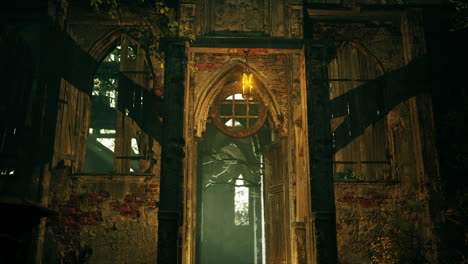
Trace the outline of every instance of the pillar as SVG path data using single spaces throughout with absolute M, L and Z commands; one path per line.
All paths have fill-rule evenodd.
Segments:
M 442 222 L 441 209 L 439 205 L 442 199 L 441 194 L 441 183 L 435 135 L 435 128 L 433 110 L 432 93 L 431 88 L 438 88 L 437 85 L 442 85 L 437 81 L 431 81 L 429 84 L 430 77 L 428 76 L 431 64 L 427 52 L 422 9 L 406 9 L 402 17 L 401 24 L 401 28 L 404 57 L 406 65 L 410 64 L 414 61 L 424 59 L 429 62 L 424 64 L 425 68 L 421 68 L 419 74 L 407 78 L 418 78 L 413 82 L 414 88 L 420 93 L 408 100 L 410 111 L 414 155 L 417 171 L 417 177 L 420 184 L 419 189 L 419 195 L 425 199 L 425 215 L 422 219 L 421 227 L 424 240 L 429 241 L 424 245 L 431 250 L 425 250 L 425 258 L 432 263 L 439 263 L 439 244 L 441 244 L 438 228 Z
M 186 85 L 187 69 L 187 42 L 180 38 L 167 38 L 162 41 L 163 49 L 165 53 L 164 92 L 164 114 L 162 138 L 161 142 L 162 152 L 159 211 L 158 216 L 159 221 L 158 240 L 158 264 L 173 264 L 180 263 L 179 228 L 182 222 L 183 207 L 182 206 L 183 170 L 184 148 L 183 130 L 184 116 L 184 90 Z
M 316 259 L 316 263 L 321 264 L 329 264 L 338 263 L 336 232 L 336 217 L 334 196 L 333 169 L 333 154 L 332 137 L 330 125 L 330 111 L 329 92 L 328 69 L 328 58 L 330 43 L 326 41 L 324 42 L 310 40 L 305 43 L 305 59 L 307 91 L 307 105 L 308 127 L 310 167 L 311 202 L 314 230 Z

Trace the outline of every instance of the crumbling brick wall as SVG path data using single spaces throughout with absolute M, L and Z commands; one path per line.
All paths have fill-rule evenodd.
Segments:
M 100 175 L 80 176 L 70 176 L 67 169 L 57 169 L 54 174 L 54 181 L 52 185 L 51 208 L 57 211 L 58 215 L 48 221 L 47 232 L 46 259 L 51 262 L 62 261 L 69 263 L 145 263 L 156 262 L 158 225 L 159 177 L 130 175 L 126 176 L 104 176 Z

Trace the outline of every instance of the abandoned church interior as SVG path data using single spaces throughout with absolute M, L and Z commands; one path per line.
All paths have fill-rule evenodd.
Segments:
M 463 0 L 159 0 L 14 0 L 0 3 L 0 87 L 0 263 L 187 264 L 374 264 L 404 263 L 467 264 L 467 200 L 468 134 L 467 53 L 468 3 Z

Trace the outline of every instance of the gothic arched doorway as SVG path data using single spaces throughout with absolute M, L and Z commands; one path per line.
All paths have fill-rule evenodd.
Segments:
M 258 96 L 244 97 L 237 82 L 232 82 L 225 85 L 219 93 L 211 107 L 211 118 L 208 122 L 207 129 L 198 146 L 198 202 L 197 263 L 264 263 L 265 254 L 264 241 L 265 228 L 264 213 L 264 195 L 263 191 L 264 181 L 263 149 L 270 141 L 270 130 L 264 127 L 267 112 Z
M 270 112 L 266 105 L 273 105 L 272 101 L 265 103 L 265 95 L 259 95 L 266 90 L 258 80 L 256 84 L 260 91 L 250 97 L 243 97 L 240 83 L 236 80 L 239 75 L 239 68 L 227 75 L 222 81 L 210 103 L 209 117 L 206 123 L 206 130 L 198 144 L 197 158 L 196 231 L 196 263 L 250 263 L 254 264 L 273 263 L 282 263 L 287 261 L 288 213 L 288 192 L 283 152 L 283 141 L 270 129 L 272 122 L 265 122 Z

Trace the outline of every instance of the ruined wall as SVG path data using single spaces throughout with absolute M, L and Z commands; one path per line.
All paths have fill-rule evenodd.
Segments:
M 355 42 L 362 46 L 370 56 L 374 57 L 383 70 L 385 77 L 380 79 L 388 92 L 388 108 L 384 111 L 390 148 L 389 155 L 392 179 L 377 182 L 363 181 L 336 181 L 335 186 L 335 198 L 337 213 L 337 228 L 340 259 L 343 263 L 365 263 L 373 259 L 378 262 L 385 254 L 391 258 L 403 261 L 420 261 L 423 255 L 431 255 L 432 235 L 425 226 L 430 218 L 427 212 L 428 199 L 425 187 L 428 181 L 427 176 L 419 174 L 415 155 L 416 147 L 414 129 L 418 125 L 412 117 L 412 111 L 408 99 L 415 95 L 410 93 L 418 89 L 410 84 L 409 79 L 405 81 L 399 77 L 410 77 L 403 74 L 407 69 L 413 70 L 412 65 L 406 65 L 399 22 L 390 21 L 342 22 L 327 23 L 315 22 L 312 27 L 312 34 L 315 39 L 333 39 L 337 49 L 348 42 Z M 297 79 L 283 77 L 281 54 L 262 54 L 262 51 L 253 49 L 254 56 L 249 59 L 249 64 L 263 74 L 265 79 L 272 83 L 271 87 L 283 111 L 286 121 L 295 124 L 287 127 L 289 135 L 300 134 L 302 117 L 299 109 L 292 116 L 287 104 L 293 102 L 295 106 L 299 101 L 285 99 L 297 95 L 294 89 L 285 90 L 285 81 L 293 85 Z M 192 74 L 190 91 L 196 103 L 198 95 L 202 95 L 206 79 L 210 78 L 215 71 L 231 60 L 243 60 L 241 50 L 227 49 L 221 53 L 207 51 L 195 53 L 191 59 L 198 71 Z M 291 173 L 291 190 L 302 195 L 291 197 L 295 209 L 304 207 L 301 201 L 308 192 L 294 182 L 297 178 Z M 297 145 L 291 161 L 301 163 L 300 136 L 290 142 Z M 308 213 L 302 209 L 293 213 L 298 227 Z M 292 166 L 300 174 L 305 174 L 300 165 Z M 308 181 L 297 181 L 304 185 Z M 304 249 L 308 245 L 300 245 Z
M 415 70 L 405 64 L 403 52 L 403 42 L 399 22 L 382 22 L 375 21 L 366 23 L 320 22 L 312 26 L 314 39 L 333 38 L 337 50 L 348 42 L 355 42 L 362 46 L 370 56 L 374 56 L 385 73 L 380 79 L 386 92 L 386 110 L 379 113 L 385 113 L 392 180 L 371 181 L 335 179 L 335 198 L 337 218 L 337 231 L 339 255 L 341 263 L 366 263 L 370 261 L 380 262 L 386 257 L 398 262 L 403 261 L 416 262 L 421 261 L 423 255 L 432 255 L 431 236 L 424 227 L 430 218 L 425 208 L 428 204 L 427 193 L 424 189 L 428 176 L 419 174 L 415 155 L 416 147 L 414 130 L 418 125 L 411 115 L 410 98 L 416 94 L 411 92 L 418 89 L 416 84 L 408 84 L 412 76 L 401 74 L 409 69 Z M 366 79 L 359 84 L 366 87 Z M 369 113 L 356 113 L 365 117 Z M 359 125 L 352 122 L 351 126 Z M 366 104 L 365 100 L 360 102 Z
M 335 191 L 337 214 L 337 230 L 339 254 L 341 263 L 366 263 L 372 260 L 376 261 L 384 259 L 386 255 L 391 259 L 395 260 L 416 261 L 420 260 L 419 252 L 423 246 L 415 229 L 422 217 L 422 202 L 417 200 L 414 196 L 413 186 L 402 187 L 401 184 L 367 183 L 343 183 L 335 183 Z
M 60 86 L 58 110 L 56 127 L 54 151 L 51 162 L 50 179 L 46 184 L 44 199 L 51 209 L 55 210 L 59 215 L 47 220 L 42 238 L 44 251 L 42 257 L 44 263 L 151 263 L 157 262 L 159 184 L 161 147 L 154 139 L 151 144 L 151 149 L 141 155 L 149 154 L 156 163 L 143 173 L 118 173 L 84 174 L 87 141 L 91 110 L 91 97 L 92 81 L 86 83 L 87 87 L 78 87 L 62 79 Z M 84 67 L 91 71 L 96 70 L 99 61 L 112 50 L 120 36 L 116 34 L 104 39 L 120 27 L 113 25 L 94 25 L 90 31 L 89 24 L 71 24 L 67 30 L 83 54 L 89 57 L 91 65 L 73 65 L 70 70 L 80 73 Z M 146 130 L 140 133 L 151 133 Z
M 88 100 L 82 86 L 68 98 L 61 88 L 74 89 L 97 63 L 84 64 L 72 60 L 84 55 L 68 46 L 69 41 L 45 25 L 22 27 L 27 31 L 28 49 L 22 49 L 23 41 L 14 40 L 23 33 L 2 31 L 2 48 L 10 50 L 3 65 L 7 87 L 27 87 L 19 96 L 14 88 L 2 98 L 2 113 L 10 119 L 17 109 L 19 118 L 13 118 L 9 133 L 17 133 L 23 138 L 15 165 L 18 169 L 13 176 L 2 175 L 1 192 L 15 194 L 19 197 L 40 200 L 58 212 L 58 216 L 47 222 L 43 259 L 45 263 L 65 262 L 70 263 L 144 263 L 156 261 L 159 178 L 158 172 L 148 175 L 78 175 L 85 142 L 87 117 L 83 114 Z M 427 232 L 428 227 L 420 228 L 431 221 L 427 211 L 428 190 L 433 182 L 423 173 L 419 173 L 414 155 L 417 123 L 408 100 L 396 96 L 396 104 L 388 114 L 389 140 L 392 146 L 392 168 L 398 182 L 363 182 L 343 181 L 334 183 L 337 211 L 337 229 L 342 263 L 361 263 L 378 256 L 377 251 L 385 246 L 395 252 L 397 239 L 410 250 L 431 252 L 434 243 Z M 301 234 L 309 205 L 304 199 L 306 179 L 307 171 L 301 168 L 308 160 L 300 146 L 307 145 L 306 141 L 301 142 L 303 114 L 298 110 L 292 111 L 301 100 L 299 86 L 299 55 L 281 51 L 253 49 L 249 64 L 263 76 L 280 107 L 283 136 L 290 136 L 290 150 L 296 144 L 295 152 L 291 151 L 288 158 L 290 165 L 294 165 L 293 155 L 298 160 L 290 175 L 291 205 L 291 222 L 295 222 L 297 234 Z M 301 37 L 301 9 L 291 7 L 301 1 L 281 1 L 275 6 L 272 1 L 251 0 L 236 8 L 237 1 L 224 1 L 225 7 L 217 1 L 198 1 L 196 11 L 197 35 L 234 36 Z M 397 73 L 411 68 L 411 61 L 404 60 L 401 34 L 398 22 L 377 22 L 369 20 L 363 23 L 315 23 L 313 35 L 317 38 L 333 38 L 338 46 L 347 41 L 357 41 L 378 59 L 386 73 Z M 459 123 L 463 123 L 464 100 L 450 113 L 444 113 L 444 108 L 439 109 L 439 125 L 450 122 L 443 131 L 444 135 L 440 142 L 444 156 L 443 163 L 447 174 L 463 174 L 462 168 L 466 161 L 463 128 L 453 141 L 448 140 Z M 192 52 L 191 63 L 195 69 L 191 74 L 191 85 L 187 92 L 192 94 L 192 104 L 201 96 L 204 80 L 210 79 L 217 69 L 232 61 L 244 61 L 242 49 L 210 50 Z M 95 20 L 86 24 L 69 23 L 68 32 L 85 53 L 91 49 L 98 39 L 117 27 Z M 304 252 L 304 240 L 293 238 L 297 243 L 297 252 Z M 401 80 L 395 78 L 386 85 L 396 88 Z M 447 191 L 460 183 L 457 179 L 451 179 Z M 454 195 L 450 201 L 456 208 L 460 195 Z M 188 120 L 189 133 L 192 137 L 193 120 Z M 54 150 L 51 144 L 54 132 L 57 136 Z M 460 88 L 456 95 L 466 96 L 466 92 Z M 450 104 L 452 98 L 445 98 L 444 104 Z M 28 107 L 16 108 L 15 102 Z M 298 256 L 299 262 L 304 263 L 304 256 Z M 464 73 L 460 72 L 451 78 L 455 79 Z M 455 216 L 447 211 L 447 219 Z M 455 227 L 458 233 L 464 228 Z M 193 140 L 186 144 L 196 145 Z
M 159 181 L 158 177 L 130 175 L 125 176 L 107 175 L 71 176 L 67 168 L 53 170 L 53 182 L 51 188 L 51 202 L 50 207 L 58 212 L 58 216 L 51 218 L 47 226 L 44 263 L 62 262 L 69 263 L 155 263 L 157 256 L 157 243 L 158 223 L 157 218 L 159 194 Z

